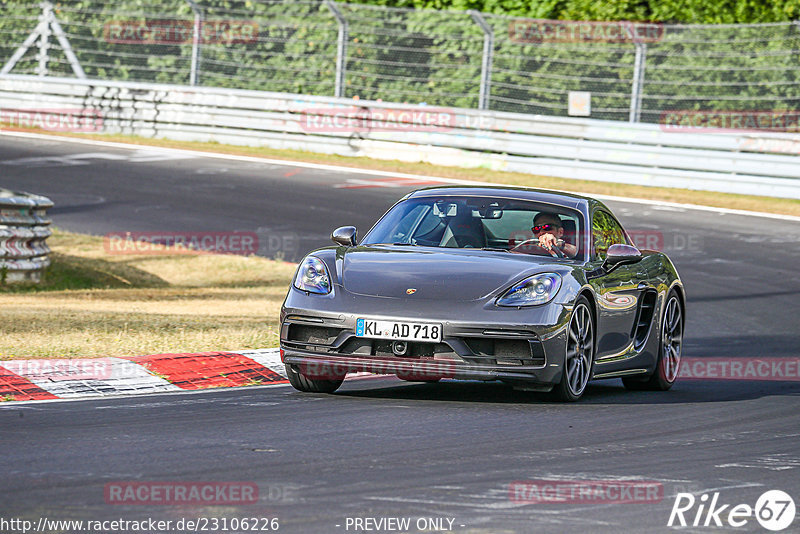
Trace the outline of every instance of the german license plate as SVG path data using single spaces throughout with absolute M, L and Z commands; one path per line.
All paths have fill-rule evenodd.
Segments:
M 439 323 L 422 323 L 398 321 L 376 320 L 364 318 L 358 318 L 356 324 L 356 336 L 381 339 L 387 339 L 413 341 L 434 342 L 440 342 L 442 338 L 442 325 Z

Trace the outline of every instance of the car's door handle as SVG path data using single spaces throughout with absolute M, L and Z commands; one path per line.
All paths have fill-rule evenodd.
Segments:
M 640 282 L 637 287 L 637 290 L 644 290 L 648 288 L 649 287 L 647 283 L 643 282 Z

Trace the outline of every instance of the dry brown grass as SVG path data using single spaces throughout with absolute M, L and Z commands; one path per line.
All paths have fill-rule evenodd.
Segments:
M 10 287 L 0 289 L 0 359 L 23 358 L 67 358 L 113 356 L 176 352 L 222 351 L 271 347 L 278 344 L 278 314 L 296 266 L 261 258 L 220 255 L 159 255 L 135 256 L 109 255 L 104 251 L 102 238 L 57 231 L 48 241 L 53 251 L 53 263 L 43 284 L 37 287 Z
M 800 200 L 741 195 L 702 191 L 610 183 L 585 180 L 576 180 L 499 171 L 482 168 L 465 169 L 427 164 L 330 155 L 290 150 L 224 145 L 216 143 L 187 142 L 119 135 L 59 133 L 59 135 L 125 143 L 242 155 L 287 160 L 334 164 L 358 168 L 450 178 L 535 187 L 592 194 L 601 194 L 632 198 L 650 199 L 681 203 L 800 216 Z

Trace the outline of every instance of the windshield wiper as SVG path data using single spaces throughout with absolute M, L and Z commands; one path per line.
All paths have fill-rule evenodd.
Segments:
M 482 247 L 481 250 L 489 251 L 508 252 L 510 250 L 501 248 L 495 247 Z
M 399 242 L 395 243 L 392 243 L 393 246 L 416 246 L 415 244 L 406 242 Z

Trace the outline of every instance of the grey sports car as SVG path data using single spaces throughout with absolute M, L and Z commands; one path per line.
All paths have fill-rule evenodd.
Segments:
M 685 315 L 685 293 L 677 271 L 665 253 L 636 249 L 627 233 L 604 203 L 589 197 L 536 189 L 474 186 L 453 186 L 422 189 L 408 194 L 390 208 L 359 242 L 355 227 L 339 227 L 331 236 L 336 245 L 312 251 L 300 264 L 281 311 L 280 351 L 291 384 L 301 392 L 334 392 L 350 372 L 393 374 L 404 380 L 434 382 L 443 378 L 505 382 L 519 389 L 546 392 L 565 402 L 580 399 L 590 379 L 621 377 L 627 389 L 669 389 L 676 379 L 680 362 Z

